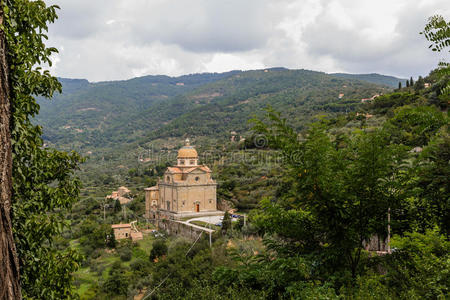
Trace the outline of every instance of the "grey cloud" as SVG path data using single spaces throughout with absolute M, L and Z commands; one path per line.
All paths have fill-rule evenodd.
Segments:
M 175 44 L 188 51 L 195 52 L 226 52 L 247 51 L 264 46 L 268 38 L 276 32 L 273 25 L 275 21 L 267 9 L 267 1 L 256 0 L 242 1 L 236 0 L 224 1 L 195 0 L 191 1 L 168 1 L 145 7 L 144 11 L 134 7 L 129 7 L 126 11 L 126 18 L 125 23 L 131 36 L 136 43 L 148 44 L 157 41 L 168 44 Z
M 326 9 L 317 18 L 315 23 L 307 27 L 303 35 L 303 40 L 307 46 L 308 55 L 317 57 L 324 56 L 332 57 L 343 70 L 350 72 L 379 72 L 397 75 L 424 75 L 429 71 L 431 66 L 437 66 L 438 56 L 427 49 L 428 42 L 419 33 L 425 25 L 427 17 L 436 13 L 436 8 L 445 1 L 440 1 L 432 6 L 418 6 L 408 2 L 397 16 L 397 25 L 393 27 L 394 35 L 374 40 L 365 35 L 364 30 L 367 24 L 363 22 L 358 23 L 358 28 L 342 28 L 332 20 L 326 17 Z
M 138 75 L 153 74 L 179 75 L 187 73 L 235 69 L 247 69 L 256 66 L 279 66 L 293 68 L 306 68 L 328 72 L 341 71 L 358 73 L 375 72 L 403 76 L 424 74 L 437 64 L 438 56 L 427 49 L 427 41 L 417 33 L 423 28 L 428 16 L 437 12 L 450 14 L 446 0 L 409 1 L 403 0 L 404 8 L 394 14 L 396 22 L 391 25 L 395 36 L 368 37 L 365 32 L 372 30 L 373 20 L 365 19 L 360 13 L 371 0 L 356 1 L 352 0 L 245 0 L 223 0 L 219 1 L 203 0 L 178 1 L 172 0 L 45 0 L 61 5 L 60 19 L 50 27 L 48 44 L 61 50 L 53 70 L 58 76 L 87 78 L 94 81 L 131 78 Z M 328 3 L 340 3 L 352 15 L 353 26 L 342 26 L 347 21 L 330 17 L 334 10 Z M 384 15 L 374 13 L 370 17 L 384 23 Z M 381 2 L 377 7 L 390 11 Z
M 55 24 L 50 25 L 51 33 L 56 36 L 80 40 L 94 35 L 98 32 L 101 32 L 105 27 L 105 20 L 110 7 L 110 1 L 104 0 L 97 0 L 93 1 L 83 0 L 79 0 L 75 1 L 71 0 L 62 1 L 48 0 L 47 4 L 56 4 L 61 8 L 58 12 L 59 17 Z

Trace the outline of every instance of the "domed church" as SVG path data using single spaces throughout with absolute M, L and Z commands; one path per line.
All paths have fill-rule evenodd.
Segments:
M 188 138 L 183 146 L 178 152 L 176 166 L 168 167 L 165 172 L 163 177 L 156 186 L 145 189 L 146 212 L 146 217 L 150 219 L 177 219 L 185 217 L 209 215 L 220 213 L 217 209 L 217 204 L 216 191 L 217 183 L 211 178 L 211 170 L 205 165 L 200 165 L 198 154 L 195 148 L 191 146 Z

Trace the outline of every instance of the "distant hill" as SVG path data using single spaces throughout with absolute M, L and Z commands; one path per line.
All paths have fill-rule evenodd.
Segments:
M 236 131 L 238 135 L 247 136 L 250 128 L 248 120 L 254 116 L 261 117 L 269 105 L 283 114 L 296 129 L 300 130 L 318 114 L 334 114 L 356 110 L 360 103 L 361 98 L 366 98 L 378 93 L 385 93 L 391 90 L 385 84 L 381 85 L 361 80 L 360 75 L 341 76 L 306 70 L 291 70 L 280 68 L 274 69 L 197 74 L 176 77 L 160 76 L 146 76 L 128 80 L 92 83 L 82 79 L 60 79 L 63 86 L 63 93 L 57 95 L 50 101 L 40 98 L 41 112 L 34 121 L 43 126 L 45 142 L 50 146 L 66 150 L 76 150 L 83 154 L 94 153 L 91 159 L 117 158 L 127 154 L 130 150 L 148 146 L 155 140 L 166 141 L 171 140 L 180 141 L 187 136 L 197 140 L 203 137 L 207 140 L 228 140 L 231 131 Z
M 358 74 L 336 73 L 332 73 L 329 75 L 332 75 L 343 78 L 357 80 L 361 80 L 372 83 L 382 85 L 389 86 L 393 88 L 397 88 L 399 82 L 402 82 L 402 86 L 406 86 L 406 80 L 408 79 L 399 78 L 391 76 L 381 75 L 376 73 L 366 74 Z
M 177 77 L 161 76 L 147 76 L 121 81 L 91 83 L 83 79 L 73 79 L 59 78 L 63 88 L 63 93 L 54 95 L 53 100 L 37 99 L 41 107 L 40 113 L 36 118 L 36 122 L 44 127 L 44 140 L 58 146 L 66 145 L 76 149 L 85 144 L 89 144 L 93 140 L 105 142 L 101 137 L 102 133 L 118 124 L 127 123 L 135 114 L 147 110 L 152 104 L 163 102 L 178 95 L 191 91 L 203 85 L 231 76 L 237 72 L 228 72 L 226 73 L 196 74 Z
M 151 127 L 158 129 L 145 136 L 149 139 L 188 135 L 193 136 L 227 136 L 230 131 L 246 132 L 249 128 L 247 120 L 254 116 L 261 116 L 267 106 L 271 106 L 282 113 L 290 119 L 291 123 L 299 129 L 318 113 L 330 113 L 343 112 L 354 109 L 361 99 L 387 90 L 380 86 L 359 81 L 337 78 L 324 73 L 306 70 L 290 70 L 278 68 L 274 69 L 251 71 L 246 71 L 201 87 L 191 92 L 175 98 L 158 108 L 161 112 L 160 116 L 166 116 L 165 111 L 176 111 L 175 107 L 183 107 L 183 113 L 176 116 L 170 123 L 163 126 Z M 339 94 L 343 94 L 341 99 Z

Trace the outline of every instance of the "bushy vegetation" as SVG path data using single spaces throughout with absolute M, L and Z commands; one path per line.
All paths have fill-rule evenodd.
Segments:
M 56 7 L 46 7 L 42 1 L 18 1 L 3 7 L 8 27 L 5 32 L 10 54 L 13 109 L 14 200 L 12 217 L 20 266 L 22 291 L 25 298 L 57 299 L 74 297 L 73 280 L 81 299 L 125 299 L 139 294 L 154 299 L 442 299 L 449 295 L 450 211 L 449 203 L 450 147 L 448 104 L 449 68 L 445 63 L 424 78 L 406 80 L 406 86 L 391 94 L 387 88 L 351 79 L 341 74 L 334 76 L 312 71 L 278 69 L 183 76 L 178 78 L 151 76 L 120 82 L 92 84 L 83 80 L 62 80 L 66 91 L 55 106 L 42 105 L 43 114 L 34 121 L 45 123 L 47 142 L 60 147 L 94 151 L 93 157 L 79 173 L 85 183 L 81 200 L 75 203 L 81 182 L 72 174 L 82 160 L 79 155 L 52 150 L 42 144 L 40 127 L 33 125 L 31 119 L 40 109 L 32 95 L 50 96 L 61 87 L 54 77 L 34 67 L 41 61 L 48 62 L 53 49 L 45 49 L 43 32 L 56 17 Z M 134 243 L 128 239 L 116 241 L 110 224 L 133 220 L 141 230 L 154 228 L 141 218 L 144 211 L 142 188 L 154 184 L 172 160 L 169 156 L 179 145 L 181 136 L 196 134 L 199 150 L 212 150 L 210 164 L 219 183 L 219 204 L 248 212 L 248 219 L 234 222 L 227 211 L 220 228 L 211 239 L 199 238 L 194 241 L 162 235 L 158 240 L 146 232 L 144 239 Z M 439 52 L 448 45 L 448 23 L 436 16 L 423 31 Z M 166 158 L 130 163 L 135 157 L 124 157 L 133 146 L 142 151 L 149 141 L 156 142 L 158 154 L 167 153 Z M 120 184 L 131 186 L 131 202 L 127 205 L 104 197 Z M 385 93 L 366 104 L 360 104 L 360 98 Z M 239 141 L 228 142 L 230 131 L 238 131 Z M 71 110 L 70 121 L 56 112 Z M 378 249 L 370 249 L 371 239 L 377 239 Z M 393 239 L 385 250 L 381 246 L 388 237 Z M 252 114 L 253 123 L 245 122 Z M 317 113 L 328 113 L 317 118 Z

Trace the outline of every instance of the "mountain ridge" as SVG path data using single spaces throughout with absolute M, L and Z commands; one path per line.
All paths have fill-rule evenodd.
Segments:
M 210 73 L 192 74 L 173 77 L 162 75 L 151 75 L 124 80 L 92 83 L 85 79 L 60 78 L 64 93 L 56 95 L 52 101 L 39 100 L 41 112 L 36 118 L 36 122 L 43 126 L 45 142 L 52 146 L 68 150 L 73 149 L 82 151 L 86 148 L 109 147 L 140 141 L 142 143 L 151 139 L 187 135 L 213 135 L 224 138 L 229 130 L 238 130 L 242 132 L 248 129 L 246 122 L 250 115 L 259 114 L 269 105 L 278 109 L 297 121 L 296 127 L 301 128 L 302 124 L 319 112 L 335 113 L 354 109 L 362 97 L 370 97 L 377 93 L 388 91 L 388 86 L 368 82 L 371 78 L 378 83 L 382 77 L 391 80 L 395 77 L 376 74 L 362 75 L 365 80 L 358 79 L 360 75 L 348 74 L 351 78 L 308 70 L 292 70 L 284 68 L 272 68 L 259 70 L 241 71 L 237 70 L 223 73 Z M 191 121 L 198 118 L 198 122 Z

